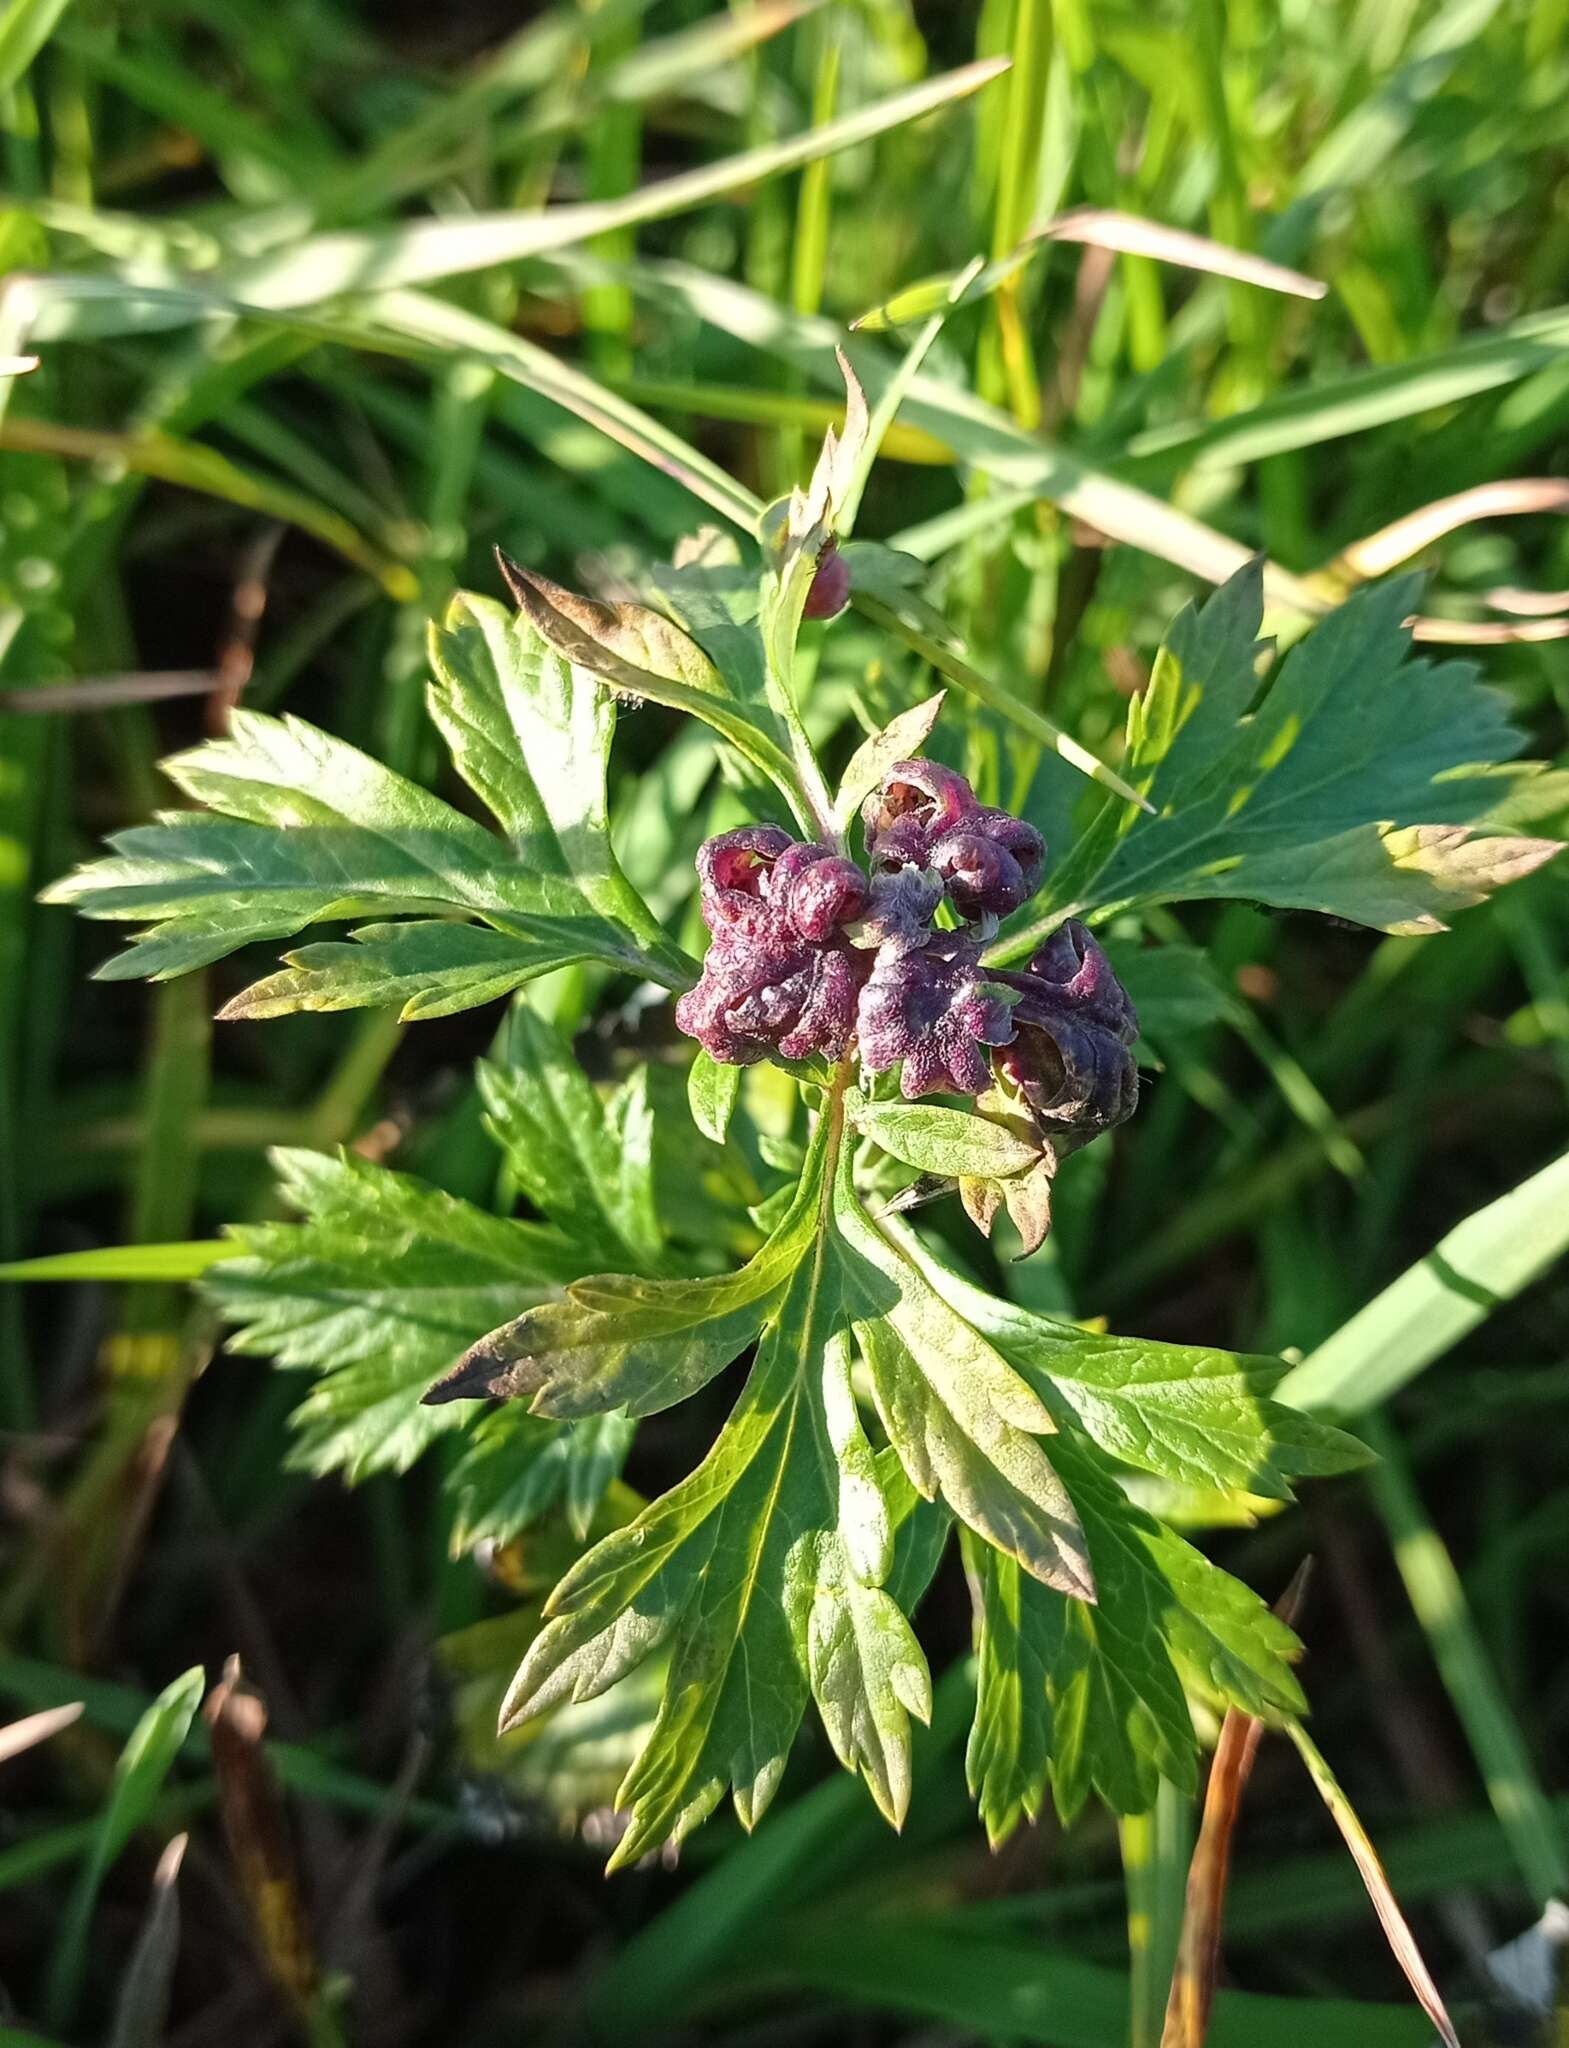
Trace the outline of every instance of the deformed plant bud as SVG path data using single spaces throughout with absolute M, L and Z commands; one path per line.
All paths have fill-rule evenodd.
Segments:
M 1040 833 L 1028 823 L 1000 810 L 980 809 L 961 828 L 942 837 L 931 850 L 931 865 L 944 879 L 950 898 L 961 917 L 972 920 L 985 916 L 1003 917 L 1026 902 L 1038 888 L 1044 867 L 1045 845 Z
M 891 872 L 906 864 L 938 873 L 959 916 L 967 921 L 1006 915 L 1029 899 L 1039 885 L 1044 867 L 1045 845 L 1036 828 L 1009 813 L 979 804 L 968 781 L 955 771 L 925 760 L 899 761 L 862 808 L 869 860 L 875 872 Z
M 981 809 L 965 777 L 939 763 L 922 760 L 907 760 L 895 763 L 879 788 L 866 799 L 861 812 L 869 860 L 874 870 L 887 870 L 907 864 L 925 868 L 935 843 Z
M 1015 992 L 1012 1040 L 991 1055 L 999 1081 L 1021 1099 L 1037 1129 L 1062 1151 L 1064 1140 L 1084 1142 L 1126 1120 L 1137 1107 L 1139 1083 L 1132 1047 L 1138 1035 L 1137 1016 L 1103 949 L 1084 925 L 1071 918 L 1058 928 L 1021 971 L 994 975 Z
M 1013 1033 L 1009 995 L 983 974 L 978 945 L 960 933 L 939 933 L 923 948 L 882 948 L 859 1000 L 859 1041 L 863 1065 L 875 1075 L 902 1062 L 901 1091 L 907 1099 L 942 1091 L 975 1096 L 989 1082 L 987 1048 L 1004 1046 Z
M 701 912 L 713 936 L 700 982 L 676 1003 L 676 1023 L 722 1063 L 748 1066 L 776 1051 L 786 1057 L 842 1056 L 854 1031 L 857 996 L 871 966 L 868 957 L 850 944 L 842 928 L 865 909 L 870 888 L 859 867 L 822 845 L 796 842 L 777 826 L 747 826 L 709 840 L 698 854 Z
M 840 614 L 849 603 L 851 584 L 851 569 L 831 539 L 819 554 L 813 579 L 804 606 L 804 617 L 813 620 L 828 620 Z

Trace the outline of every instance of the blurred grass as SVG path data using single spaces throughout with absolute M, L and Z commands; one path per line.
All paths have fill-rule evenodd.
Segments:
M 1165 622 L 1203 574 L 1256 549 L 1273 559 L 1282 625 L 1349 545 L 1438 497 L 1517 474 L 1563 476 L 1569 411 L 1569 13 L 1560 0 L 977 1 L 845 0 L 813 10 L 625 0 L 531 10 L 358 8 L 343 0 L 10 1 L 0 9 L 1 266 L 43 274 L 38 372 L 0 383 L 0 691 L 189 667 L 311 716 L 420 776 L 439 772 L 420 718 L 422 620 L 462 581 L 492 588 L 491 544 L 574 581 L 610 576 L 713 513 L 746 527 L 756 500 L 800 476 L 835 405 L 829 345 L 855 315 L 1017 242 L 1063 205 L 1117 206 L 1307 270 L 1331 286 L 1314 306 L 1114 254 L 1051 244 L 940 335 L 865 497 L 861 535 L 909 534 L 975 665 L 1028 713 L 1105 752 Z M 285 1736 L 272 1747 L 319 1883 L 400 1843 L 346 1952 L 378 1990 L 359 2040 L 644 2038 L 655 2013 L 749 2040 L 759 2005 L 793 1993 L 782 2039 L 1122 2039 L 1147 2039 L 1186 1815 L 1030 1835 L 988 1863 L 961 1795 L 962 1668 L 946 1687 L 902 1842 L 809 1758 L 754 1842 L 716 1821 L 676 1879 L 652 1872 L 603 1892 L 596 1859 L 447 1760 L 415 1797 L 398 1774 L 439 1712 L 415 1678 L 429 1615 L 471 1619 L 483 1597 L 422 1477 L 343 1498 L 283 1470 L 286 1380 L 222 1359 L 176 1290 L 83 1283 L 45 1299 L 0 1287 L 4 1694 L 24 1708 L 84 1696 L 91 1724 L 122 1736 L 175 1672 L 242 1647 Z M 1317 1740 L 1366 1818 L 1448 1989 L 1563 1881 L 1569 1697 L 1562 1512 L 1569 1286 L 1506 1204 L 1541 1169 L 1540 1244 L 1563 1235 L 1553 1167 L 1569 1128 L 1569 877 L 1550 867 L 1438 940 L 1379 939 L 1239 907 L 1172 921 L 1167 935 L 1203 944 L 1244 1008 L 1177 1047 L 1124 1143 L 1065 1177 L 1052 1253 L 1015 1271 L 1020 1294 L 1164 1335 L 1311 1353 L 1297 1383 L 1369 1418 L 1387 1464 L 1288 1518 L 1216 1538 L 1226 1563 L 1272 1594 L 1311 1540 L 1336 1560 L 1306 1625 Z M 205 1031 L 231 970 L 152 993 L 85 980 L 101 939 L 31 899 L 91 841 L 162 802 L 153 762 L 223 713 L 204 698 L 65 716 L 0 712 L 0 1260 L 205 1237 L 270 1203 L 265 1144 L 355 1138 L 483 1201 L 496 1191 L 465 1070 L 491 1027 L 313 1019 Z M 1250 1796 L 1227 1930 L 1241 2000 L 1213 2039 L 1421 2040 L 1398 1990 L 1306 1784 L 1266 1749 Z M 56 1925 L 101 1836 L 115 1752 L 91 1728 L 6 1779 L 0 1983 L 38 2014 Z M 1456 531 L 1432 546 L 1430 612 L 1475 622 L 1495 589 L 1569 590 L 1569 528 L 1537 512 Z M 221 1862 L 192 1855 L 177 1998 L 193 2039 L 273 2021 L 251 1963 L 213 1930 L 227 1897 Z M 153 1834 L 105 1880 L 93 1939 L 129 1954 L 157 1843 L 212 1796 L 187 1757 L 158 1796 Z M 1552 643 L 1487 649 L 1486 669 L 1548 756 L 1564 756 L 1569 659 Z M 1013 69 L 973 101 L 879 135 L 874 107 L 949 69 L 1001 54 Z M 1008 798 L 1036 751 L 982 709 L 966 723 L 968 766 Z M 835 681 L 873 701 L 888 648 L 845 629 Z M 1433 1284 L 1429 1255 L 1481 1232 L 1480 1296 Z M 628 769 L 674 776 L 669 726 L 646 712 L 629 733 Z M 369 260 L 429 289 L 322 300 Z M 28 347 L 29 286 L 0 292 L 0 355 Z M 835 154 L 785 155 L 786 139 L 834 121 L 865 137 Z M 939 1587 L 927 1619 L 947 1659 L 965 1646 L 960 1606 Z M 676 835 L 654 818 L 641 856 L 657 876 Z M 888 374 L 904 333 L 858 352 Z M 565 1023 L 585 1014 L 570 975 L 556 992 Z M 264 296 L 288 325 L 235 309 Z

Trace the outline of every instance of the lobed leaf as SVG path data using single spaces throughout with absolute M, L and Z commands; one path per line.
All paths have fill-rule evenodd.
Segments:
M 358 1159 L 287 1149 L 274 1154 L 282 1191 L 304 1220 L 237 1227 L 235 1256 L 207 1270 L 202 1289 L 238 1327 L 229 1344 L 235 1351 L 271 1356 L 279 1366 L 315 1372 L 316 1381 L 291 1419 L 298 1436 L 291 1462 L 313 1473 L 342 1470 L 351 1483 L 378 1469 L 404 1470 L 456 1418 L 419 1406 L 418 1393 L 470 1342 L 522 1299 L 544 1299 L 582 1270 L 582 1254 L 555 1229 L 496 1217 L 411 1177 Z
M 936 1290 L 986 1333 L 1001 1354 L 1039 1396 L 1058 1427 L 1074 1429 L 1119 1463 L 1188 1486 L 1289 1500 L 1292 1479 L 1333 1474 L 1368 1463 L 1369 1453 L 1356 1438 L 1268 1398 L 1289 1369 L 1278 1359 L 1102 1334 L 1057 1321 L 985 1293 L 939 1263 L 909 1231 L 891 1222 L 888 1226 Z
M 1262 570 L 1256 561 L 1174 625 L 1145 695 L 1129 708 L 1127 770 L 1154 812 L 1136 817 L 1109 801 L 1045 885 L 1053 908 L 995 948 L 995 958 L 1018 958 L 1070 911 L 1105 917 L 1118 909 L 1177 900 L 1241 897 L 1281 907 L 1312 909 L 1394 932 L 1439 930 L 1442 917 L 1553 856 L 1555 841 L 1496 835 L 1489 822 L 1535 769 L 1497 770 L 1521 745 L 1502 698 L 1481 685 L 1471 664 L 1410 659 L 1409 617 L 1418 599 L 1418 580 L 1404 577 L 1354 595 L 1290 653 L 1261 687 Z
M 655 1206 L 653 1172 L 653 1120 L 644 1068 L 607 1102 L 600 1099 L 563 1036 L 531 1010 L 519 1007 L 510 1021 L 507 1066 L 482 1062 L 476 1072 L 488 1130 L 500 1148 L 514 1179 L 535 1206 L 592 1256 L 596 1252 L 646 1270 L 660 1261 L 662 1234 Z
M 115 852 L 54 884 L 46 896 L 100 918 L 149 922 L 131 949 L 99 969 L 104 978 L 169 977 L 212 962 L 253 940 L 290 936 L 309 924 L 372 912 L 444 912 L 444 924 L 366 927 L 354 945 L 304 949 L 285 970 L 244 991 L 227 1014 L 245 1017 L 396 1001 L 412 1014 L 439 1014 L 496 996 L 568 960 L 590 958 L 682 988 L 696 973 L 621 874 L 609 849 L 603 788 L 613 712 L 602 692 L 573 678 L 525 629 L 511 625 L 498 605 L 460 598 L 447 627 L 432 638 L 439 677 L 431 702 L 460 766 L 511 834 L 510 850 L 478 823 L 350 745 L 298 720 L 236 710 L 229 736 L 170 759 L 165 771 L 208 814 L 172 813 L 113 838 Z M 460 935 L 453 919 L 485 921 L 496 938 Z

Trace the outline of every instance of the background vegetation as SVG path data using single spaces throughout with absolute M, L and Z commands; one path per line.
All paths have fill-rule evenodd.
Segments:
M 422 708 L 425 622 L 457 584 L 495 591 L 492 544 L 571 583 L 612 588 L 694 526 L 798 479 L 842 400 L 831 353 L 848 320 L 1084 204 L 1195 230 L 1327 280 L 1316 304 L 1056 240 L 948 326 L 872 480 L 859 530 L 918 553 L 979 666 L 1105 756 L 1180 603 L 1257 549 L 1277 565 L 1277 627 L 1408 557 L 1431 564 L 1430 632 L 1470 640 L 1541 756 L 1564 755 L 1569 593 L 1569 8 L 1560 0 L 1025 0 L 559 6 L 350 7 L 346 0 L 11 0 L 0 11 L 5 203 L 0 301 L 0 353 L 42 357 L 0 397 L 0 1259 L 74 1257 L 68 1285 L 0 1289 L 0 1695 L 20 1715 L 82 1700 L 82 1718 L 0 1768 L 0 1982 L 38 2039 L 149 2041 L 173 1955 L 171 2041 L 719 2040 L 1117 2042 L 1157 2039 L 1192 1821 L 1172 1796 L 1147 1821 L 1024 1829 L 991 1857 L 963 1791 L 969 1617 L 962 1581 L 938 1580 L 921 1623 L 942 1686 L 902 1839 L 810 1742 L 756 1837 L 718 1817 L 679 1859 L 603 1882 L 604 1816 L 627 1731 L 602 1718 L 493 1753 L 493 1674 L 576 1538 L 564 1520 L 474 1554 L 439 1471 L 290 1434 L 301 1377 L 222 1350 L 214 1312 L 180 1284 L 203 1254 L 95 1258 L 97 1246 L 194 1244 L 283 1212 L 267 1148 L 351 1146 L 481 1204 L 511 1209 L 470 1073 L 499 1030 L 495 1009 L 405 1027 L 389 1012 L 211 1024 L 276 948 L 156 987 L 86 978 L 117 942 L 33 898 L 103 836 L 170 801 L 154 764 L 247 705 L 296 710 L 420 779 L 442 773 Z M 1489 2039 L 1480 1959 L 1566 1889 L 1565 1281 L 1549 1270 L 1569 1231 L 1569 868 L 1553 862 L 1437 938 L 1389 938 L 1242 906 L 1189 915 L 1159 936 L 1204 950 L 1220 986 L 1168 1038 L 1138 1121 L 1065 1175 L 1052 1247 L 1013 1276 L 1021 1298 L 1133 1331 L 1307 1357 L 1288 1393 L 1353 1417 L 1383 1462 L 1255 1525 L 1222 1502 L 1205 1544 L 1270 1597 L 1309 1550 L 1321 1568 L 1303 1620 L 1315 1733 L 1382 1850 L 1439 1979 Z M 1285 1743 L 1265 1747 L 1245 1804 L 1213 2043 L 1423 2042 L 1360 1885 Z M 655 708 L 626 723 L 627 864 L 676 925 L 701 835 L 735 820 L 705 748 Z M 669 1027 L 569 969 L 529 997 L 606 1080 L 637 1044 L 681 1096 Z M 840 709 L 891 709 L 888 644 L 846 622 L 819 685 Z M 712 1419 L 683 1412 L 640 1444 L 627 1481 L 648 1492 L 691 1464 Z M 967 765 L 1011 793 L 1037 762 L 1008 720 L 975 714 Z M 876 112 L 929 76 L 1000 53 L 1012 70 L 976 90 Z M 193 1724 L 196 1701 L 236 1651 L 271 1715 L 238 1683 Z M 1478 493 L 1369 547 L 1368 538 L 1456 493 Z M 178 1908 L 163 1843 L 190 1831 Z M 845 121 L 830 155 L 788 140 Z M 355 1490 L 309 1466 L 359 1465 Z

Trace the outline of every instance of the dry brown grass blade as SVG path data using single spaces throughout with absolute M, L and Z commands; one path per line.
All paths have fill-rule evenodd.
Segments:
M 1409 621 L 1414 639 L 1431 644 L 1482 646 L 1509 644 L 1539 644 L 1569 637 L 1569 617 L 1523 619 L 1512 622 L 1498 621 L 1459 621 L 1433 616 L 1418 616 Z
M 1215 1989 L 1233 1832 L 1264 1728 L 1263 1722 L 1232 1707 L 1226 1713 L 1210 1769 L 1201 1824 L 1190 1865 L 1179 1945 L 1161 2038 L 1161 2048 L 1204 2048 Z M 1276 1613 L 1293 1625 L 1305 1596 L 1312 1560 L 1304 1560 L 1276 1606 Z
M 1359 584 L 1381 576 L 1406 563 L 1432 543 L 1476 521 L 1540 513 L 1569 514 L 1569 480 L 1551 477 L 1504 478 L 1435 500 L 1348 546 L 1308 580 L 1316 587 L 1344 594 Z M 1515 615 L 1510 621 L 1463 621 L 1423 615 L 1407 620 L 1415 639 L 1432 644 L 1474 646 L 1547 642 L 1569 637 L 1569 617 L 1553 616 L 1569 606 L 1569 593 L 1533 593 L 1505 588 L 1488 592 L 1483 599 L 1491 608 Z
M 310 2010 L 319 1985 L 319 1972 L 281 1794 L 261 1744 L 268 1718 L 265 1702 L 244 1680 L 238 1657 L 231 1656 L 203 1705 L 203 1716 L 209 1726 L 224 1834 L 267 1970 L 283 1992 L 300 2011 Z
M 1540 618 L 1569 612 L 1569 590 L 1539 592 L 1502 585 L 1483 593 L 1483 602 L 1491 609 L 1519 617 Z
M 4 1763 L 51 1737 L 76 1721 L 84 1710 L 83 1702 L 75 1702 L 33 1714 L 0 1728 L 0 1763 Z
M 0 711 L 17 714 L 79 714 L 134 703 L 144 703 L 211 693 L 222 680 L 215 670 L 173 670 L 140 672 L 86 678 L 66 684 L 22 685 L 0 691 Z
M 1376 578 L 1405 563 L 1435 541 L 1475 521 L 1545 512 L 1569 513 L 1569 479 L 1542 477 L 1501 479 L 1435 500 L 1348 546 L 1324 568 L 1323 576 L 1352 584 Z
M 1306 1764 L 1313 1782 L 1341 1833 L 1369 1895 L 1392 1952 L 1419 2004 L 1432 2022 L 1446 2048 L 1460 2048 L 1459 2040 L 1442 1998 L 1424 1962 L 1414 1936 L 1393 1893 L 1379 1856 L 1336 1776 L 1301 1723 L 1293 1717 L 1285 1722 L 1287 1733 Z
M 1263 1732 L 1264 1723 L 1233 1708 L 1226 1714 L 1210 1768 L 1200 1830 L 1189 1869 L 1181 1934 L 1161 2038 L 1161 2048 L 1203 2048 L 1214 1994 L 1233 1831 Z
M 1112 209 L 1085 206 L 1070 210 L 1036 228 L 1032 239 L 1071 241 L 1096 248 L 1137 255 L 1313 301 L 1324 298 L 1329 287 L 1322 281 L 1204 237 Z

